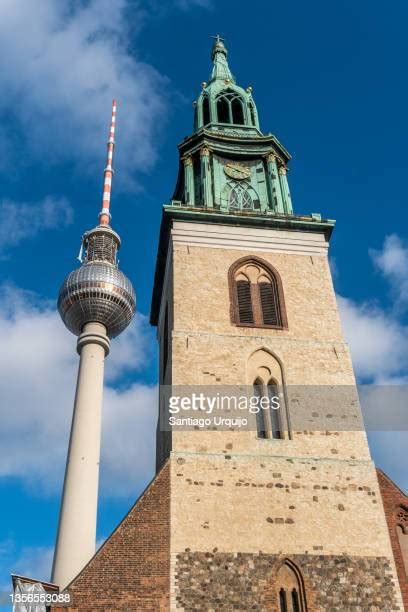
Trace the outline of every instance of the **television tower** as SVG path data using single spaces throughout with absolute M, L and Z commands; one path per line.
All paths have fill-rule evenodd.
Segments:
M 121 243 L 119 235 L 110 227 L 110 199 L 113 171 L 112 162 L 115 143 L 116 101 L 113 101 L 111 126 L 107 146 L 107 163 L 104 172 L 104 184 L 102 205 L 98 225 L 83 235 L 81 253 L 81 266 L 70 273 L 61 286 L 58 299 L 58 309 L 65 326 L 78 337 L 77 348 L 80 358 L 72 422 L 51 580 L 63 590 L 95 554 L 102 409 L 104 360 L 109 352 L 111 338 L 118 336 L 129 324 L 135 312 L 135 294 L 131 282 L 118 268 L 117 253 Z

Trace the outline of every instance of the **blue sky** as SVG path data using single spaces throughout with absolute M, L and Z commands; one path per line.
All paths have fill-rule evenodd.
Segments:
M 331 258 L 345 333 L 350 343 L 357 375 L 362 382 L 405 382 L 408 375 L 408 258 L 406 174 L 408 133 L 406 67 L 408 6 L 400 0 L 385 5 L 377 0 L 351 0 L 273 3 L 259 0 L 246 4 L 225 0 L 173 0 L 165 3 L 122 0 L 28 2 L 7 0 L 0 4 L 0 177 L 2 189 L 0 196 L 0 326 L 3 348 L 0 358 L 0 486 L 2 497 L 0 544 L 0 589 L 7 589 L 9 571 L 28 573 L 47 580 L 53 547 L 77 365 L 75 338 L 64 329 L 55 311 L 55 301 L 62 278 L 75 266 L 82 232 L 95 224 L 100 203 L 106 141 L 112 97 L 118 98 L 118 122 L 112 206 L 114 228 L 122 235 L 121 267 L 132 278 L 138 297 L 138 314 L 132 327 L 116 341 L 107 363 L 99 529 L 100 540 L 107 536 L 152 476 L 157 376 L 155 337 L 146 320 L 150 303 L 161 207 L 172 195 L 178 164 L 177 143 L 192 130 L 192 103 L 210 72 L 211 35 L 221 32 L 226 38 L 231 68 L 242 86 L 252 85 L 263 131 L 274 133 L 293 155 L 289 179 L 296 213 L 319 212 L 338 221 L 331 247 Z M 403 487 L 408 488 L 408 481 L 403 464 L 406 434 L 370 435 L 373 457 Z

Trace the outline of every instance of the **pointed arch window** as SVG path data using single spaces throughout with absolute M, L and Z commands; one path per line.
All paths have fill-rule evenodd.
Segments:
M 254 395 L 258 400 L 257 404 L 259 409 L 256 415 L 256 429 L 258 438 L 267 439 L 283 439 L 283 434 L 281 424 L 281 413 L 279 391 L 278 385 L 272 378 L 266 386 L 261 378 L 257 378 L 254 383 Z M 261 402 L 262 397 L 269 401 Z
M 219 123 L 231 123 L 230 110 L 229 100 L 225 97 L 221 97 L 217 99 L 217 114 Z
M 265 410 L 261 408 L 256 414 L 256 424 L 257 436 L 260 438 L 265 439 L 268 437 L 267 433 L 268 427 Z M 262 379 L 257 378 L 254 383 L 254 395 L 258 400 L 258 405 L 264 394 L 263 383 Z
M 217 113 L 218 122 L 223 123 L 241 125 L 245 125 L 244 108 L 242 99 L 240 95 L 234 91 L 230 90 L 225 90 L 218 95 L 216 99 Z
M 280 612 L 305 612 L 307 608 L 304 586 L 301 574 L 297 567 L 291 561 L 285 561 L 278 571 L 277 578 L 277 594 Z
M 240 98 L 236 97 L 231 100 L 232 123 L 237 124 L 243 124 L 245 123 L 244 119 L 244 115 L 242 102 Z
M 279 596 L 280 612 L 286 612 L 288 611 L 287 604 L 287 599 L 286 592 L 282 587 L 279 592 Z
M 210 114 L 209 99 L 207 95 L 206 94 L 203 98 L 202 105 L 202 110 L 203 124 L 204 126 L 210 123 Z
M 238 191 L 236 188 L 232 188 L 229 198 L 229 208 L 232 209 L 239 209 L 240 207 L 240 200 Z
M 247 181 L 235 182 L 230 181 L 228 184 L 229 189 L 228 208 L 234 210 L 242 210 L 246 211 L 253 210 L 260 210 L 260 202 L 258 194 L 252 186 Z
M 230 267 L 229 278 L 231 305 L 231 320 L 233 324 L 241 326 L 266 327 L 277 329 L 287 329 L 287 321 L 282 284 L 279 274 L 271 265 L 258 257 L 242 258 Z
M 279 403 L 280 400 L 279 395 L 279 387 L 277 383 L 274 379 L 270 379 L 267 386 L 267 394 L 269 401 L 269 407 L 270 425 L 271 437 L 275 439 L 279 439 L 283 438 L 283 434 L 281 424 L 281 417 Z
M 254 105 L 252 104 L 250 104 L 249 107 L 250 110 L 251 124 L 256 127 L 256 121 Z

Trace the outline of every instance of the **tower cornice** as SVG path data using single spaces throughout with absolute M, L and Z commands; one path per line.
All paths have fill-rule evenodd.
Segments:
M 273 153 L 285 163 L 291 161 L 291 155 L 281 142 L 273 134 L 261 135 L 246 135 L 218 132 L 203 128 L 185 139 L 177 145 L 181 156 L 185 156 L 199 150 L 201 147 L 206 146 L 211 149 L 221 152 L 232 153 L 239 155 L 265 155 L 269 153 Z

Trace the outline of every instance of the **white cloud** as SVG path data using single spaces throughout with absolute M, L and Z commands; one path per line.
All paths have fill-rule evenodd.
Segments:
M 59 2 L 44 0 L 40 2 L 27 2 L 23 0 L 3 0 L 0 4 L 0 55 L 1 59 L 0 85 L 3 95 L 0 102 L 0 112 L 5 118 L 16 117 L 26 140 L 25 148 L 48 164 L 54 159 L 80 163 L 82 174 L 86 168 L 93 170 L 96 161 L 102 169 L 110 116 L 111 100 L 118 99 L 117 159 L 118 175 L 129 179 L 134 168 L 147 169 L 155 159 L 155 138 L 164 116 L 167 80 L 148 64 L 140 60 L 135 50 L 134 42 L 146 16 L 139 2 L 99 0 Z
M 34 296 L 11 288 L 3 289 L 0 296 L 0 333 L 5 350 L 0 352 L 0 395 L 1 399 L 0 460 L 0 476 L 16 476 L 37 491 L 41 488 L 50 492 L 60 492 L 66 455 L 78 363 L 75 347 L 76 339 L 64 327 L 55 311 L 56 306 L 36 300 Z M 152 476 L 154 467 L 155 425 L 157 414 L 156 389 L 140 384 L 134 384 L 130 387 L 116 389 L 106 385 L 104 400 L 104 424 L 101 467 L 102 494 L 107 492 L 111 495 L 133 495 Z M 118 342 L 113 341 L 111 354 L 106 361 L 110 385 L 117 384 L 126 373 L 144 366 L 148 357 L 147 349 L 149 334 L 146 318 L 138 314 L 135 321 Z
M 401 372 L 408 372 L 408 330 L 396 319 L 392 315 L 369 303 L 358 304 L 349 299 L 339 296 L 337 298 L 345 336 L 350 346 L 354 367 L 359 378 L 368 379 L 378 382 L 396 376 L 400 376 Z
M 374 250 L 370 250 L 370 254 L 375 264 L 390 284 L 397 309 L 399 310 L 407 306 L 408 302 L 408 248 L 397 235 L 393 234 L 386 237 L 384 242 L 383 247 L 380 251 Z
M 15 246 L 27 237 L 34 238 L 41 230 L 56 229 L 62 229 L 71 223 L 73 219 L 73 210 L 71 205 L 66 198 L 56 198 L 49 196 L 40 202 L 34 203 L 26 203 L 16 202 L 5 199 L 0 202 L 0 216 L 1 220 L 0 229 L 0 253 L 10 247 Z
M 360 381 L 373 383 L 359 390 L 366 417 L 366 422 L 370 428 L 380 428 L 384 431 L 368 431 L 368 438 L 373 459 L 401 488 L 408 490 L 408 479 L 402 458 L 406 455 L 408 432 L 401 430 L 407 427 L 404 418 L 406 392 L 408 379 L 408 329 L 401 318 L 402 310 L 408 303 L 408 251 L 399 237 L 393 234 L 385 239 L 383 247 L 380 251 L 370 251 L 372 260 L 390 284 L 397 306 L 386 309 L 369 302 L 358 303 L 345 297 L 337 296 L 339 309 L 345 336 L 350 346 L 354 366 L 357 377 Z M 386 385 L 393 385 L 393 391 L 387 389 Z M 389 414 L 393 414 L 393 420 L 389 422 Z M 384 406 L 387 412 L 384 419 Z M 386 431 L 387 427 L 395 429 Z

